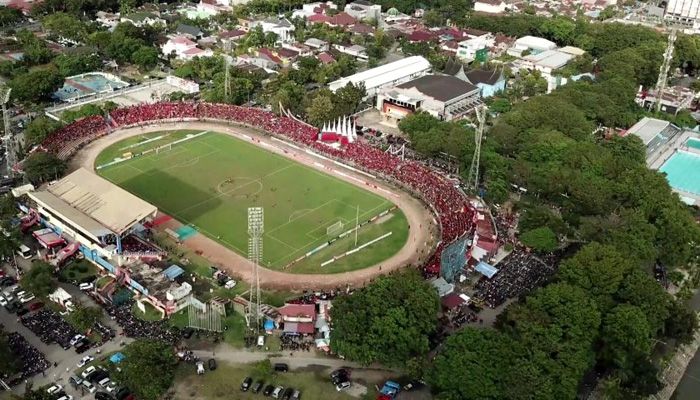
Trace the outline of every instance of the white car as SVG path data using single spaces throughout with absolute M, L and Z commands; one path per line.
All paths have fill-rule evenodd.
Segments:
M 23 290 L 21 291 L 16 293 L 17 298 L 20 298 L 24 296 L 27 292 Z
M 86 390 L 90 393 L 95 393 L 97 389 L 92 383 L 86 380 L 85 379 L 82 383 Z
M 73 400 L 73 396 L 69 395 L 65 395 L 58 399 L 59 400 Z
M 99 386 L 104 388 L 110 383 L 110 379 L 109 378 L 105 378 L 101 380 L 98 383 Z
M 95 359 L 94 358 L 94 357 L 88 355 L 84 357 L 77 363 L 77 367 L 80 368 L 86 365 Z
M 196 363 L 197 369 L 197 374 L 200 375 L 205 374 L 204 363 L 200 361 Z
M 108 393 L 112 393 L 116 391 L 117 387 L 118 386 L 116 382 L 112 381 L 111 380 L 105 388 L 105 389 Z
M 8 303 L 6 299 L 5 300 L 4 296 L 0 296 L 0 306 L 6 306 Z
M 336 385 L 336 389 L 337 391 L 341 391 L 346 389 L 350 387 L 351 385 L 350 381 L 345 381 L 341 382 Z
M 79 285 L 79 289 L 85 291 L 92 290 L 94 287 L 93 283 L 82 283 Z
M 57 384 L 53 384 L 52 386 L 47 389 L 47 393 L 50 394 L 54 394 L 60 392 L 63 388 L 61 385 Z
M 81 373 L 81 376 L 84 380 L 88 376 L 95 371 L 96 371 L 96 367 L 95 366 L 91 366 L 87 368 Z
M 29 296 L 19 298 L 20 302 L 23 304 L 27 303 L 35 299 L 35 296 L 32 294 L 27 295 Z
M 70 346 L 73 346 L 81 340 L 85 338 L 85 336 L 80 334 L 76 334 L 69 342 Z
M 226 289 L 233 289 L 236 285 L 236 281 L 232 279 L 228 280 L 224 285 Z

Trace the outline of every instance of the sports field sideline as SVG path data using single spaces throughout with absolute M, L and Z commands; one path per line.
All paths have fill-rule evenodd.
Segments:
M 340 220 L 345 225 L 341 232 L 354 227 L 359 206 L 359 221 L 366 220 L 392 207 L 392 202 L 339 179 L 225 134 L 206 132 L 200 137 L 175 145 L 168 149 L 142 156 L 98 170 L 99 174 L 153 204 L 161 210 L 243 255 L 248 255 L 247 207 L 262 206 L 265 211 L 265 224 L 263 264 L 273 269 L 279 269 L 338 234 L 328 235 L 327 228 Z M 355 247 L 354 235 L 344 238 L 286 271 L 290 272 L 307 273 L 339 272 L 362 268 L 381 262 L 399 251 L 408 238 L 407 220 L 399 209 L 362 228 L 358 236 L 358 246 L 389 232 L 393 234 L 381 241 L 325 267 L 320 267 L 320 263 Z M 118 142 L 105 149 L 96 160 L 96 165 L 101 165 L 127 152 L 137 153 L 169 143 L 199 131 L 182 130 L 150 133 Z

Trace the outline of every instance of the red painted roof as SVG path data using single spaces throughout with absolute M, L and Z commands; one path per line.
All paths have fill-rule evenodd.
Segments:
M 297 317 L 302 316 L 309 317 L 315 319 L 316 312 L 314 304 L 285 304 L 284 306 L 278 309 L 280 315 L 290 317 Z
M 308 22 L 315 23 L 329 23 L 332 19 L 326 15 L 322 14 L 316 14 L 309 16 L 307 19 Z
M 408 40 L 411 42 L 426 42 L 431 41 L 435 38 L 433 34 L 429 32 L 423 31 L 417 30 L 419 31 L 415 31 L 409 35 Z
M 337 26 L 348 26 L 352 25 L 356 23 L 356 19 L 347 13 L 343 12 L 340 13 L 332 17 L 330 23 Z
M 336 61 L 329 53 L 323 52 L 319 54 L 318 53 L 317 58 L 324 64 L 330 64 Z

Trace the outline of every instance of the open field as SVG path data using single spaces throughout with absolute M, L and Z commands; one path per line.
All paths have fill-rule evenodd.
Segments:
M 156 153 L 152 153 L 98 170 L 99 174 L 158 207 L 162 211 L 244 256 L 248 252 L 247 207 L 262 206 L 265 210 L 264 256 L 262 264 L 271 269 L 281 270 L 292 261 L 354 226 L 356 220 L 365 221 L 394 206 L 390 201 L 339 179 L 232 137 L 214 132 L 207 132 L 201 136 Z M 357 246 L 391 232 L 387 238 L 325 267 L 319 267 L 322 262 L 355 247 L 355 234 L 349 235 L 301 262 L 288 267 L 284 272 L 301 273 L 334 273 L 359 269 L 380 263 L 398 252 L 406 242 L 408 235 L 408 223 L 403 213 L 398 208 L 384 217 L 362 227 L 357 236 Z M 129 138 L 107 147 L 96 159 L 95 165 L 99 166 L 127 152 L 136 154 L 202 131 L 180 130 L 155 132 Z M 340 222 L 344 228 L 329 235 L 326 228 Z

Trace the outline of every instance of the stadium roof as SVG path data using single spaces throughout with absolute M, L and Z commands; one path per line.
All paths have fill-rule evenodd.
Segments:
M 430 70 L 431 66 L 428 60 L 421 56 L 411 56 L 374 68 L 346 77 L 337 80 L 329 84 L 329 88 L 334 92 L 352 82 L 355 86 L 363 82 L 368 92 L 371 90 L 381 86 L 401 79 L 419 74 Z
M 670 122 L 654 118 L 644 117 L 627 131 L 627 134 L 633 134 L 641 139 L 645 146 L 649 144 L 652 140 L 671 124 Z
M 489 264 L 484 262 L 480 262 L 476 265 L 475 270 L 479 272 L 483 275 L 490 279 L 491 278 L 498 272 L 498 269 L 497 269 Z
M 112 232 L 120 235 L 137 223 L 149 216 L 154 216 L 157 211 L 156 207 L 144 201 L 106 180 L 83 168 L 80 168 L 44 190 L 29 193 L 31 197 L 48 207 L 52 208 L 75 224 L 97 236 Z
M 476 86 L 450 75 L 426 75 L 414 80 L 398 85 L 397 88 L 407 89 L 414 88 L 423 94 L 442 102 L 446 102 L 460 97 L 468 93 L 478 90 Z

